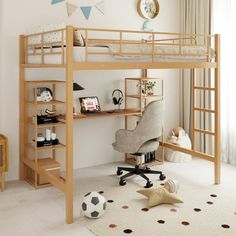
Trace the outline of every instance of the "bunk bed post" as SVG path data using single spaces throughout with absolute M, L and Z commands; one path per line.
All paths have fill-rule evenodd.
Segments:
M 71 26 L 67 26 L 66 29 L 66 121 L 67 125 L 66 132 L 66 194 L 66 222 L 69 224 L 73 223 L 73 72 L 74 68 L 73 63 L 73 27 Z
M 214 75 L 215 83 L 215 138 L 214 155 L 215 157 L 214 162 L 215 180 L 215 184 L 220 184 L 221 180 L 221 154 L 221 146 L 220 135 L 221 137 L 220 128 L 220 35 L 216 33 L 215 38 L 215 61 L 217 65 L 216 66 Z
M 19 176 L 20 180 L 25 180 L 26 176 L 23 160 L 23 159 L 25 156 L 25 142 L 24 144 L 25 136 L 25 124 L 24 126 L 25 120 L 25 111 L 24 113 L 25 107 L 25 87 L 24 83 L 25 79 L 25 70 L 24 66 L 25 62 L 25 37 L 22 35 L 20 35 L 19 38 L 19 67 L 20 87 L 19 85 L 20 92 L 19 90 L 20 97 L 19 101 L 20 101 L 19 105 L 20 111 L 20 117 L 19 121 L 20 125 L 19 142 L 19 151 L 20 159 L 19 157 L 20 162 L 19 169 Z

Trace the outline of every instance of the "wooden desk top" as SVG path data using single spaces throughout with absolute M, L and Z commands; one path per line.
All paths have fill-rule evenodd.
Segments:
M 114 112 L 108 111 L 102 111 L 101 113 L 97 112 L 99 113 L 83 114 L 79 113 L 74 115 L 74 120 L 86 119 L 97 118 L 113 117 L 116 116 L 127 116 L 136 115 L 140 115 L 140 110 L 138 109 L 121 109 L 119 110 L 114 110 Z

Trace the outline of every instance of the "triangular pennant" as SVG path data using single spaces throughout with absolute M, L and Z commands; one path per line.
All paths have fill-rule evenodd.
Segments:
M 105 2 L 103 1 L 100 2 L 95 5 L 95 6 L 98 11 L 101 11 L 99 12 L 103 14 L 104 16 L 105 14 Z
M 77 9 L 79 7 L 73 4 L 71 4 L 67 2 L 66 1 L 67 12 L 68 16 L 71 16 Z
M 80 7 L 83 14 L 86 19 L 88 20 L 91 12 L 92 7 L 91 6 L 88 6 L 84 7 Z
M 65 1 L 63 0 L 52 0 L 51 3 L 51 4 L 55 4 Z

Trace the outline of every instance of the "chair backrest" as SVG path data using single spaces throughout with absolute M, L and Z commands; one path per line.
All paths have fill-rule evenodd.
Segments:
M 142 137 L 142 141 L 145 142 L 149 140 L 159 138 L 162 134 L 163 120 L 164 122 L 163 113 L 163 101 L 159 100 L 161 101 L 154 101 L 150 102 L 143 113 L 143 114 L 137 126 L 134 131 L 134 136 L 138 135 L 138 136 Z

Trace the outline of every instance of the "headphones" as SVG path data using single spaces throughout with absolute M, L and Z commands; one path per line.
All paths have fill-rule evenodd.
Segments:
M 115 89 L 112 93 L 112 98 L 114 105 L 121 105 L 123 101 L 123 92 L 119 89 Z M 118 93 L 116 96 L 115 93 Z

